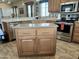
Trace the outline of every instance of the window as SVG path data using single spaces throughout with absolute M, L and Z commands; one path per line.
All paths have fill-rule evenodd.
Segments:
M 33 15 L 34 11 L 33 13 L 34 9 L 34 2 L 27 2 L 26 4 L 25 2 L 26 8 L 26 16 L 29 17 L 33 17 L 34 13 Z
M 19 12 L 20 14 L 24 14 L 24 9 L 23 8 L 19 8 Z
M 25 16 L 29 17 L 33 17 L 33 5 L 31 4 L 26 4 L 26 13 L 27 15 Z
M 28 17 L 31 17 L 31 5 L 28 5 Z
M 41 11 L 40 9 L 41 14 L 39 15 L 44 16 L 49 16 L 48 7 L 48 2 L 42 2 L 44 3 L 40 3 Z

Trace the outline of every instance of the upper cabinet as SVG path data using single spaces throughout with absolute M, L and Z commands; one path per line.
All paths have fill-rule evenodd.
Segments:
M 48 0 L 48 8 L 49 12 L 60 12 L 60 4 L 63 3 L 70 2 L 79 1 L 79 0 Z
M 52 12 L 53 6 L 52 8 L 53 4 L 53 2 L 52 4 L 53 0 L 48 0 L 48 11 L 51 12 Z
M 48 0 L 49 12 L 59 12 L 60 8 L 60 0 Z

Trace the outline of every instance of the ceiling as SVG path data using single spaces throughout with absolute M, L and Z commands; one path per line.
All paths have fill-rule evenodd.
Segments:
M 19 1 L 23 1 L 21 0 L 0 0 L 1 4 L 2 2 L 5 3 L 9 3 L 9 4 L 18 2 Z
M 5 3 L 9 4 L 13 6 L 16 6 L 19 2 L 24 3 L 27 1 L 37 1 L 35 0 L 0 0 L 0 3 Z

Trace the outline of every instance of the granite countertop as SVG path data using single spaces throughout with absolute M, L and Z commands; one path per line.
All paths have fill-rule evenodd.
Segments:
M 16 18 L 4 18 L 3 17 L 2 22 L 15 22 L 22 21 L 33 20 L 33 18 L 23 17 L 19 17 L 21 18 L 18 17 Z
M 50 17 L 43 18 L 35 19 L 35 17 L 18 17 L 16 18 L 11 18 L 5 19 L 7 18 L 2 19 L 2 22 L 12 22 L 25 21 L 31 21 L 42 20 L 49 21 L 47 20 L 52 20 L 52 19 L 56 20 L 56 18 L 48 18 Z
M 43 23 L 39 24 L 20 24 L 13 27 L 14 28 L 48 28 L 59 27 L 55 24 L 49 23 Z

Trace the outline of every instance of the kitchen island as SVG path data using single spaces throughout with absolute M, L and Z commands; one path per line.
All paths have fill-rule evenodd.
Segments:
M 45 17 L 39 19 L 35 19 L 35 17 L 29 17 L 31 18 L 27 17 L 17 17 L 15 18 L 6 18 L 2 19 L 3 26 L 3 30 L 7 33 L 8 41 L 12 41 L 12 40 L 16 39 L 15 36 L 14 30 L 13 27 L 19 24 L 23 24 L 32 23 L 52 23 L 57 20 L 53 17 L 54 18 L 45 18 L 47 17 L 43 18 Z
M 55 55 L 56 51 L 56 37 L 57 29 L 57 25 L 50 23 L 45 23 L 35 24 L 29 23 L 31 24 L 20 24 L 14 27 L 16 35 L 17 45 L 18 55 L 20 56 L 35 55 Z

